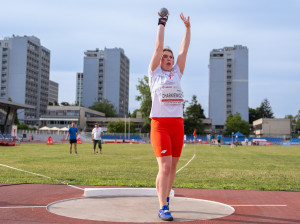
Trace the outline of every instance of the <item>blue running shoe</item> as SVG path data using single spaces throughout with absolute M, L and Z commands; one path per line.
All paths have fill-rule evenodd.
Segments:
M 168 206 L 163 206 L 162 209 L 159 209 L 159 213 L 158 214 L 159 218 L 165 221 L 173 221 L 173 218 L 169 210 L 168 211 Z

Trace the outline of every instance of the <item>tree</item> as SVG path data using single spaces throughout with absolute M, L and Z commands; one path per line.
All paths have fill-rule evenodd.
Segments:
M 150 88 L 148 84 L 149 80 L 147 76 L 144 76 L 144 79 L 140 79 L 138 80 L 139 84 L 136 86 L 138 91 L 140 92 L 140 95 L 136 96 L 136 100 L 142 103 L 141 104 L 140 110 L 142 114 L 143 117 L 148 118 L 150 114 L 152 103 Z
M 18 130 L 36 130 L 36 128 L 35 127 L 31 127 L 24 123 L 22 123 L 18 125 L 17 124 Z
M 269 102 L 267 99 L 264 99 L 261 103 L 260 107 L 255 108 L 257 109 L 249 108 L 249 123 L 251 124 L 254 123 L 252 122 L 261 118 L 274 118 L 273 112 Z
M 272 109 L 268 100 L 269 99 L 264 99 L 261 104 L 258 110 L 259 112 L 260 118 L 274 118 L 274 113 L 273 115 Z
M 138 109 L 137 109 L 133 111 L 131 115 L 130 113 L 130 117 L 135 118 L 136 118 L 136 113 L 140 110 Z
M 110 133 L 124 133 L 125 131 L 125 122 L 121 121 L 117 121 L 119 122 L 109 122 L 107 126 L 109 134 Z M 136 133 L 136 127 L 134 123 L 132 122 L 130 122 L 130 133 Z M 129 127 L 129 122 L 126 122 L 126 133 L 128 133 Z
M 238 113 L 234 115 L 231 114 L 227 117 L 225 125 L 226 127 L 226 135 L 231 135 L 233 131 L 235 133 L 239 131 L 245 135 L 249 135 L 250 133 L 250 126 L 248 122 L 241 119 L 240 113 L 239 115 Z
M 252 124 L 253 122 L 254 121 L 260 119 L 261 117 L 259 110 L 259 108 L 253 109 L 254 108 L 249 108 L 249 124 Z
M 29 128 L 30 127 L 26 124 L 24 123 L 20 123 L 22 124 L 17 125 L 19 130 L 28 130 Z
M 295 115 L 295 117 L 292 115 L 285 115 L 285 119 L 290 119 L 290 125 L 292 134 L 293 133 L 295 133 L 296 129 L 295 131 L 297 122 L 296 117 Z
M 18 113 L 16 113 L 15 120 L 14 121 L 14 125 L 20 125 L 20 123 L 18 117 Z
M 295 116 L 296 126 L 296 132 L 298 132 L 299 134 L 300 130 L 300 110 L 299 110 L 297 115 Z
M 299 133 L 300 129 L 300 119 L 298 119 L 296 125 L 296 131 L 298 131 Z
M 202 108 L 202 106 L 197 102 L 197 98 L 194 94 L 192 97 L 192 101 L 188 107 L 186 108 L 185 113 L 184 122 L 184 126 L 185 134 L 190 135 L 192 135 L 194 131 L 195 128 L 197 133 L 198 134 L 203 134 L 204 132 L 204 126 L 201 120 L 203 118 L 205 118 L 204 111 Z
M 53 102 L 49 102 L 48 105 L 53 106 Z
M 69 106 L 71 105 L 67 102 L 61 102 L 61 105 L 65 106 Z
M 192 117 L 191 116 L 199 119 L 204 118 L 206 118 L 204 114 L 204 110 L 202 108 L 201 104 L 199 104 L 197 100 L 197 96 L 195 95 L 192 96 L 192 101 L 188 107 L 187 107 L 185 111 L 185 115 L 188 117 Z
M 287 119 L 290 119 L 291 123 L 291 132 L 294 133 L 298 133 L 300 130 L 300 109 L 298 113 L 299 114 L 294 115 L 296 116 L 290 115 L 285 115 L 286 120 Z
M 54 101 L 54 105 L 56 106 L 60 106 L 59 105 L 57 101 Z
M 141 129 L 141 132 L 144 133 L 150 133 L 151 124 L 149 123 L 151 122 L 149 118 L 146 118 L 144 123 Z
M 186 116 L 185 113 L 186 104 L 188 103 L 188 100 L 183 100 L 183 116 L 185 117 Z
M 96 102 L 89 108 L 103 113 L 105 113 L 105 117 L 118 117 L 118 116 L 114 107 L 115 106 L 108 101 L 110 100 L 104 99 L 103 102 Z
M 142 117 L 145 118 L 145 122 L 142 128 L 142 132 L 150 132 L 150 121 L 149 117 L 151 109 L 152 103 L 150 88 L 148 84 L 149 82 L 149 80 L 147 76 L 144 76 L 144 78 L 138 80 L 139 84 L 136 87 L 140 94 L 141 95 L 136 96 L 136 100 L 142 103 L 141 104 L 140 110 L 142 114 Z

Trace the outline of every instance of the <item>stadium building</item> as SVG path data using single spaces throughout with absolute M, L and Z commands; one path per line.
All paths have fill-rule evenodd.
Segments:
M 291 123 L 290 119 L 280 118 L 263 118 L 253 121 L 254 134 L 258 137 L 264 138 L 267 137 L 281 137 L 285 138 L 291 136 Z
M 54 127 L 61 128 L 66 127 L 70 127 L 72 122 L 76 122 L 75 123 L 79 130 L 85 130 L 86 128 L 86 122 L 89 117 L 105 117 L 105 114 L 101 112 L 78 106 L 48 106 L 47 108 L 47 112 L 46 114 L 41 116 L 40 119 L 41 127 L 42 127 L 46 126 L 51 128 Z
M 224 130 L 224 126 L 228 115 L 239 113 L 241 116 L 242 120 L 249 121 L 248 96 L 248 50 L 246 46 L 236 45 L 233 47 L 225 47 L 221 49 L 215 49 L 210 52 L 209 73 L 209 118 L 212 119 L 212 126 L 215 131 Z
M 99 123 L 100 127 L 104 128 L 105 132 L 107 130 L 107 126 L 109 122 L 116 122 L 120 121 L 127 122 L 131 121 L 135 124 L 137 131 L 140 131 L 145 121 L 141 115 L 134 118 L 115 117 L 111 118 L 109 117 L 105 117 L 105 114 L 94 110 L 79 106 L 48 106 L 47 114 L 41 116 L 40 120 L 41 122 L 41 127 L 47 127 L 52 128 L 54 127 L 59 128 L 70 127 L 72 122 L 75 122 L 77 128 L 81 131 L 86 132 L 90 132 L 94 127 L 95 123 Z
M 120 48 L 106 49 L 102 50 L 89 50 L 85 52 L 84 63 L 84 70 L 82 76 L 77 74 L 76 79 L 77 86 L 76 97 L 78 104 L 86 107 L 90 107 L 96 102 L 102 102 L 105 98 L 115 107 L 117 114 L 121 117 L 128 117 L 129 93 L 129 60 L 124 53 L 124 50 Z M 80 90 L 80 83 L 82 86 L 82 93 Z M 82 101 L 80 103 L 80 93 Z
M 76 76 L 76 102 L 75 100 L 76 105 L 81 106 L 82 106 L 82 97 L 83 85 L 82 87 L 83 79 L 83 73 L 77 73 Z
M 48 102 L 51 102 L 54 106 L 55 102 L 58 103 L 58 99 L 59 85 L 58 83 L 53 81 L 49 80 L 49 87 Z
M 39 118 L 42 114 L 46 114 L 48 102 L 49 76 L 50 64 L 50 50 L 41 45 L 40 41 L 37 37 L 31 36 L 13 36 L 10 38 L 5 38 L 4 40 L 0 40 L 0 59 L 1 81 L 0 99 L 6 100 L 10 99 L 16 103 L 33 106 L 30 108 L 22 109 L 18 110 L 18 118 L 21 123 L 25 123 L 29 125 L 39 125 Z
M 10 134 L 12 130 L 12 127 L 14 123 L 18 109 L 23 109 L 25 108 L 30 109 L 34 109 L 34 107 L 32 106 L 16 103 L 13 103 L 13 102 L 0 99 L 0 134 Z

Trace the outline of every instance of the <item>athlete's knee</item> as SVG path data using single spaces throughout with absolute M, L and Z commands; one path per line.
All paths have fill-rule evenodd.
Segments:
M 171 166 L 171 170 L 173 171 L 176 170 L 177 164 L 178 163 L 174 164 L 174 162 Z
M 172 164 L 170 163 L 163 163 L 165 164 L 161 164 L 159 168 L 159 172 L 164 175 L 168 175 L 171 171 L 172 167 Z

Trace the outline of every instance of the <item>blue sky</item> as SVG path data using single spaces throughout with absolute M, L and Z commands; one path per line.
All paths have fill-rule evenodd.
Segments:
M 89 50 L 119 47 L 123 48 L 130 61 L 130 92 L 129 107 L 131 112 L 139 107 L 139 103 L 135 102 L 135 97 L 138 93 L 135 86 L 142 77 L 147 74 L 148 65 L 154 50 L 157 27 L 157 11 L 162 7 L 168 8 L 170 13 L 169 20 L 166 27 L 165 44 L 173 49 L 176 57 L 183 35 L 184 27 L 179 17 L 180 12 L 190 17 L 192 28 L 192 37 L 182 84 L 185 99 L 191 101 L 192 95 L 196 96 L 208 116 L 208 72 L 209 54 L 212 49 L 221 48 L 226 46 L 241 45 L 247 46 L 249 50 L 249 107 L 256 108 L 267 97 L 276 117 L 281 118 L 288 114 L 296 115 L 300 109 L 300 19 L 300 1 L 294 0 L 279 1 L 255 0 L 216 0 L 196 1 L 188 0 L 182 1 L 172 0 L 168 1 L 158 0 L 145 1 L 137 0 L 118 1 L 114 0 L 107 1 L 97 0 L 25 0 L 13 0 L 7 1 L 0 0 L 1 9 L 0 18 L 0 39 L 14 35 L 33 35 L 40 38 L 42 45 L 51 50 L 50 79 L 59 83 L 59 101 L 75 102 L 75 73 L 83 71 L 83 63 L 84 51 Z

